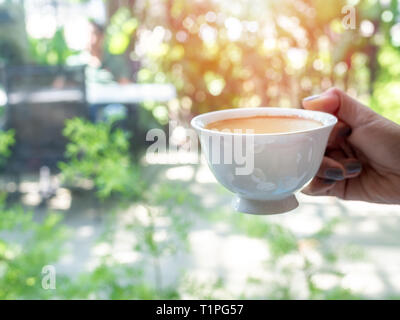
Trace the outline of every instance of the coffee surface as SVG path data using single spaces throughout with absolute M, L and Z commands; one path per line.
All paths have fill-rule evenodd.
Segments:
M 252 133 L 259 134 L 287 133 L 307 130 L 317 128 L 322 126 L 322 123 L 317 121 L 294 116 L 256 116 L 252 117 L 249 117 L 226 119 L 207 124 L 205 128 L 210 130 L 235 132 L 235 130 L 241 130 L 242 133 L 246 133 L 246 130 L 253 130 Z

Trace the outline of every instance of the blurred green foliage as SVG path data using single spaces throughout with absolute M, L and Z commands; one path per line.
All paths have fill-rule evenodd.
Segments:
M 365 258 L 359 247 L 335 244 L 332 240 L 335 230 L 343 221 L 338 218 L 333 218 L 325 222 L 321 229 L 306 236 L 298 237 L 289 229 L 277 223 L 271 222 L 262 216 L 238 215 L 225 211 L 215 211 L 207 214 L 214 222 L 223 221 L 229 225 L 233 230 L 249 237 L 263 241 L 268 245 L 269 254 L 265 261 L 265 267 L 269 273 L 274 275 L 273 280 L 260 277 L 248 277 L 246 290 L 259 292 L 255 294 L 242 293 L 242 298 L 261 299 L 298 299 L 300 296 L 305 299 L 361 299 L 365 297 L 342 287 L 341 280 L 345 275 L 338 270 L 336 263 L 339 259 L 355 261 Z M 319 276 L 334 278 L 335 284 L 328 289 L 319 287 Z
M 75 182 L 80 178 L 84 178 L 93 180 L 99 198 L 105 200 L 113 195 L 120 196 L 119 207 L 123 208 L 135 202 L 141 205 L 143 213 L 132 218 L 134 219 L 123 227 L 135 234 L 137 241 L 132 250 L 141 253 L 142 259 L 134 271 L 142 274 L 148 265 L 153 266 L 154 280 L 154 286 L 144 282 L 143 277 L 133 278 L 122 289 L 112 282 L 107 282 L 106 279 L 119 276 L 119 272 L 110 270 L 110 257 L 104 259 L 105 265 L 100 265 L 91 276 L 82 276 L 89 286 L 107 286 L 109 293 L 108 298 L 118 297 L 143 298 L 156 297 L 173 298 L 177 296 L 176 289 L 164 288 L 160 260 L 180 250 L 188 250 L 188 244 L 186 238 L 190 224 L 189 216 L 185 212 L 185 207 L 191 203 L 191 197 L 187 190 L 176 185 L 172 186 L 159 183 L 152 185 L 152 181 L 145 183 L 145 179 L 139 174 L 141 170 L 137 164 L 133 163 L 129 153 L 129 135 L 120 128 L 115 127 L 115 120 L 93 123 L 79 118 L 67 121 L 64 134 L 69 140 L 66 150 L 66 155 L 68 162 L 60 163 L 60 169 L 66 181 Z M 107 243 L 112 243 L 115 236 L 115 229 L 111 226 L 117 222 L 112 214 L 106 234 L 101 237 L 107 239 Z M 115 270 L 124 270 L 121 275 L 123 278 L 125 273 L 132 274 L 131 266 L 122 267 Z M 96 295 L 97 291 L 89 291 L 86 293 Z M 98 274 L 104 274 L 107 278 L 98 277 Z M 160 241 L 159 237 L 160 232 L 164 235 Z M 165 220 L 170 221 L 166 226 Z
M 388 44 L 386 44 L 379 50 L 378 61 L 380 67 L 377 79 L 375 83 L 372 98 L 372 102 L 375 110 L 384 116 L 400 124 L 400 55 L 400 50 Z
M 385 2 L 362 0 L 356 2 L 356 30 L 346 30 L 343 25 L 343 6 L 354 2 L 342 0 L 283 0 L 278 3 L 272 1 L 256 0 L 248 4 L 243 1 L 236 1 L 230 6 L 210 0 L 198 1 L 166 0 L 156 5 L 161 7 L 153 11 L 147 6 L 127 7 L 126 2 L 114 11 L 107 24 L 107 49 L 112 54 L 122 54 L 136 60 L 140 59 L 143 66 L 138 73 L 138 82 L 172 82 L 178 90 L 178 99 L 168 105 L 153 104 L 152 108 L 157 108 L 156 114 L 166 113 L 174 116 L 178 109 L 185 119 L 191 115 L 222 108 L 267 106 L 300 107 L 302 98 L 336 86 L 348 91 L 383 115 L 398 122 L 398 76 L 391 66 L 398 65 L 400 46 L 398 38 L 399 22 L 399 5 L 397 0 L 389 0 Z M 59 28 L 52 39 L 30 39 L 32 57 L 38 64 L 63 64 L 72 53 L 65 41 L 63 29 Z
M 128 48 L 131 41 L 132 36 L 134 32 L 138 26 L 138 21 L 136 18 L 132 17 L 129 9 L 125 7 L 121 7 L 114 14 L 111 18 L 110 23 L 107 29 L 107 48 L 110 53 L 116 55 L 123 54 Z
M 80 275 L 75 283 L 62 288 L 63 295 L 63 299 L 111 299 L 115 300 L 140 299 L 144 299 L 148 300 L 157 298 L 164 299 L 174 299 L 179 298 L 175 290 L 164 290 L 161 292 L 152 287 L 144 278 L 143 270 L 132 266 L 114 263 L 116 264 L 102 264 L 89 273 L 84 273 Z
M 141 259 L 135 264 L 118 264 L 110 254 L 103 255 L 97 267 L 92 272 L 82 272 L 75 280 L 57 273 L 56 290 L 46 290 L 42 288 L 42 279 L 41 270 L 46 265 L 55 265 L 66 252 L 65 246 L 71 234 L 61 223 L 62 214 L 49 213 L 40 221 L 35 221 L 33 212 L 24 210 L 22 207 L 5 205 L 6 194 L 0 200 L 0 299 L 152 299 L 157 298 L 170 299 L 179 298 L 178 288 L 165 285 L 161 268 L 161 259 L 182 250 L 188 250 L 187 236 L 190 218 L 185 212 L 191 196 L 183 187 L 160 184 L 148 190 L 142 186 L 137 176 L 132 174 L 134 165 L 129 158 L 128 150 L 129 146 L 128 135 L 120 129 L 113 127 L 113 121 L 94 124 L 81 119 L 73 119 L 68 122 L 64 133 L 70 139 L 66 154 L 70 161 L 66 163 L 61 163 L 62 174 L 73 182 L 79 177 L 94 180 L 98 197 L 103 200 L 117 194 L 123 198 L 106 220 L 107 227 L 98 242 L 105 241 L 112 246 L 117 235 L 118 218 L 116 211 L 131 204 L 134 199 L 144 208 L 144 214 L 136 217 L 121 228 L 135 233 L 137 240 L 131 250 L 140 253 Z M 11 139 L 0 151 L 4 157 L 10 153 L 7 147 L 12 143 Z M 149 281 L 147 275 L 150 265 L 153 269 L 154 281 Z M 113 178 L 118 171 L 122 174 L 116 179 Z M 117 166 L 110 167 L 110 162 Z M 159 237 L 160 232 L 166 236 Z
M 7 158 L 11 155 L 11 147 L 14 145 L 15 141 L 15 134 L 14 130 L 11 129 L 7 131 L 0 131 L 0 166 L 2 166 L 5 162 Z
M 35 63 L 42 65 L 61 65 L 66 64 L 67 58 L 77 53 L 76 51 L 70 49 L 67 44 L 65 39 L 63 27 L 57 29 L 53 37 L 48 39 L 46 38 L 41 39 L 29 38 L 30 50 L 31 57 Z
M 108 197 L 113 193 L 117 193 L 134 198 L 142 189 L 142 182 L 139 177 L 139 169 L 131 164 L 129 148 L 128 134 L 121 129 L 113 126 L 114 120 L 97 123 L 96 124 L 80 118 L 67 121 L 64 131 L 64 135 L 69 139 L 70 143 L 67 145 L 65 154 L 68 161 L 59 165 L 65 180 L 72 182 L 83 178 L 93 179 L 98 192 L 99 197 L 104 199 Z
M 68 236 L 68 232 L 65 226 L 61 225 L 62 215 L 49 212 L 41 221 L 35 221 L 33 212 L 24 210 L 22 207 L 14 205 L 10 206 L 6 204 L 7 194 L 2 193 L 0 196 L 0 299 L 40 299 L 51 298 L 54 294 L 43 289 L 41 282 L 41 273 L 43 266 L 56 263 L 63 253 L 65 241 Z M 10 149 L 14 142 L 14 132 L 10 130 L 9 131 L 0 133 L 0 161 L 3 162 L 10 154 Z M 60 275 L 59 280 L 63 281 L 66 278 Z
M 5 204 L 5 198 L 3 195 L 0 204 L 0 299 L 45 299 L 52 298 L 55 294 L 49 290 L 42 289 L 42 277 L 41 273 L 43 267 L 57 262 L 62 255 L 65 249 L 64 245 L 68 235 L 67 229 L 60 223 L 62 218 L 61 214 L 50 213 L 41 221 L 33 221 L 33 212 L 26 211 L 18 206 L 7 208 Z M 56 279 L 61 282 L 67 281 L 62 275 Z
M 271 1 L 253 1 L 248 4 L 242 1 L 234 1 L 231 7 L 211 1 L 191 1 L 169 0 L 164 2 L 164 20 L 158 19 L 155 27 L 149 27 L 143 37 L 154 39 L 151 47 L 142 55 L 145 63 L 138 76 L 140 82 L 173 82 L 178 90 L 178 100 L 168 106 L 169 113 L 173 116 L 178 105 L 181 112 L 187 115 L 188 108 L 194 114 L 231 107 L 248 107 L 267 106 L 300 107 L 301 99 L 309 95 L 315 94 L 334 86 L 342 88 L 371 106 L 375 110 L 394 121 L 398 121 L 398 76 L 394 68 L 387 67 L 398 65 L 400 49 L 395 30 L 399 30 L 398 18 L 399 12 L 397 0 L 392 0 L 382 4 L 377 1 L 360 0 L 356 5 L 356 30 L 346 30 L 341 22 L 344 16 L 341 10 L 348 1 L 323 1 L 283 0 L 278 3 Z

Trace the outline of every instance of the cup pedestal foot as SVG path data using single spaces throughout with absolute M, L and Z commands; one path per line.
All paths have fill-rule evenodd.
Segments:
M 265 201 L 245 199 L 246 198 L 237 197 L 234 201 L 234 207 L 236 211 L 250 214 L 259 215 L 268 215 L 284 213 L 292 210 L 298 207 L 299 203 L 294 195 L 293 195 L 281 200 L 271 200 Z

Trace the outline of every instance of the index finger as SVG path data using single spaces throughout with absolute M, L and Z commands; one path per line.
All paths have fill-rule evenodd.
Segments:
M 336 114 L 339 108 L 340 103 L 339 100 L 338 96 L 334 94 L 329 94 L 329 92 L 320 95 L 316 95 L 308 97 L 303 100 L 303 105 L 304 109 L 312 110 L 317 111 L 328 112 L 326 113 Z
M 357 128 L 369 122 L 378 116 L 376 113 L 355 99 L 351 97 L 341 90 L 336 88 L 332 88 L 320 95 L 313 96 L 303 99 L 303 106 L 305 109 L 325 112 L 333 114 L 353 128 Z

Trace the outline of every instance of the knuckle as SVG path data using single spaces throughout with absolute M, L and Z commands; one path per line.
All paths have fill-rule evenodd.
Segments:
M 342 96 L 344 93 L 345 92 L 337 87 L 333 87 L 329 89 L 328 92 L 333 93 L 339 96 Z

